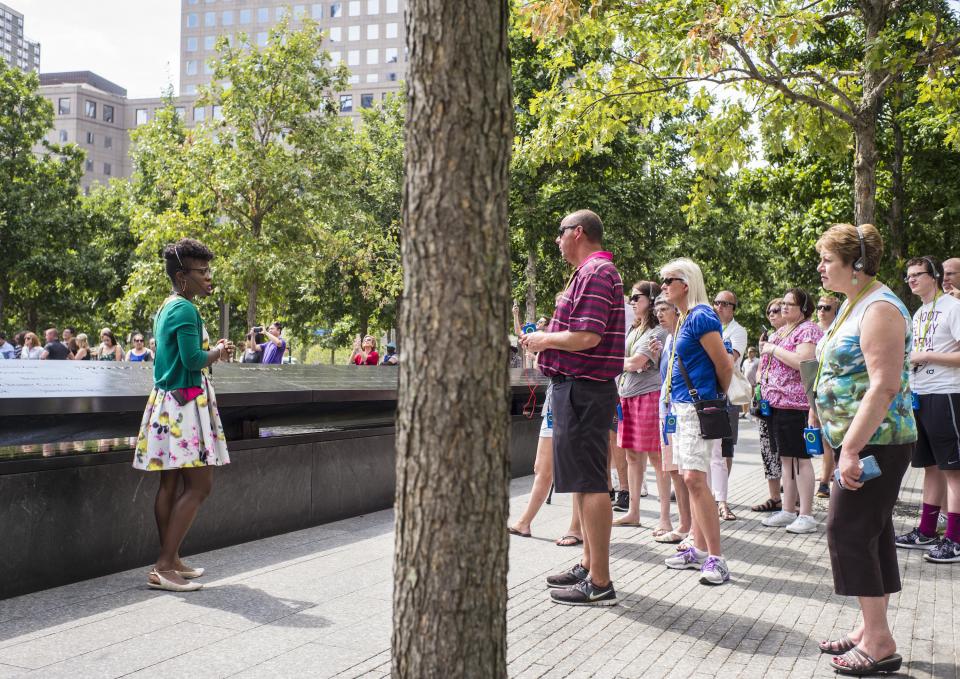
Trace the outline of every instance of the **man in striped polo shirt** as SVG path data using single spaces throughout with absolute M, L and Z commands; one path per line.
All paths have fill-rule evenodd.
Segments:
M 567 605 L 610 606 L 618 602 L 609 572 L 609 546 L 612 520 L 607 485 L 608 432 L 617 402 L 616 378 L 623 370 L 625 329 L 622 281 L 609 253 L 601 249 L 603 227 L 600 218 L 590 210 L 580 210 L 567 216 L 561 223 L 556 241 L 564 259 L 576 268 L 557 305 L 554 316 L 545 331 L 522 335 L 521 340 L 526 349 L 539 353 L 538 366 L 552 380 L 554 479 L 556 492 L 574 492 L 574 501 L 580 513 L 584 535 L 583 558 L 567 572 L 546 578 L 553 601 Z

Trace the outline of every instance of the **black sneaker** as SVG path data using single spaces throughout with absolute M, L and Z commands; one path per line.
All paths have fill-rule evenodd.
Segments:
M 917 527 L 906 534 L 895 537 L 895 541 L 896 547 L 907 549 L 921 549 L 926 550 L 936 545 L 939 540 L 935 537 L 928 537 L 922 534 Z
M 817 491 L 816 492 L 816 497 L 821 498 L 830 498 L 830 489 L 828 483 L 820 483 Z
M 931 547 L 924 556 L 925 560 L 936 563 L 955 563 L 960 562 L 960 544 L 944 536 L 935 546 Z
M 589 573 L 579 562 L 570 569 L 560 574 L 549 576 L 546 578 L 547 588 L 568 588 L 576 585 L 586 580 Z
M 627 512 L 629 509 L 629 491 L 619 491 L 615 501 L 613 504 L 613 511 L 618 512 Z
M 608 491 L 611 503 L 612 504 L 616 502 L 616 497 L 617 491 L 616 491 L 612 489 Z
M 571 587 L 562 589 L 554 589 L 550 594 L 552 600 L 556 603 L 574 606 L 613 606 L 617 604 L 617 596 L 611 581 L 604 589 L 594 586 L 591 580 L 587 579 Z

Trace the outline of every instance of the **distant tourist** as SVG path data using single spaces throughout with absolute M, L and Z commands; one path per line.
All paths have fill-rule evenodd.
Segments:
M 100 336 L 101 342 L 95 352 L 96 360 L 103 361 L 122 361 L 124 357 L 122 349 L 117 342 L 113 333 L 108 327 L 101 330 Z
M 960 258 L 950 258 L 943 262 L 943 270 L 942 289 L 948 294 L 960 300 Z
M 261 326 L 257 326 L 250 329 L 254 333 L 264 333 L 266 340 L 258 345 L 262 353 L 261 363 L 266 364 L 281 364 L 287 345 L 286 341 L 282 337 L 282 324 L 275 322 L 265 329 Z
M 397 353 L 397 347 L 395 343 L 391 341 L 386 344 L 386 353 L 383 358 L 381 365 L 386 365 L 395 366 L 399 364 L 399 357 Z
M 824 295 L 819 298 L 816 307 L 817 324 L 824 333 L 836 317 L 839 306 L 839 300 L 836 296 L 830 295 Z
M 376 340 L 372 335 L 367 335 L 361 341 L 359 337 L 355 340 L 350 362 L 355 365 L 377 365 L 379 362 L 379 355 L 376 349 Z
M 67 360 L 71 358 L 71 353 L 69 348 L 60 342 L 58 331 L 56 328 L 51 328 L 45 331 L 45 335 L 46 343 L 43 348 L 41 359 L 46 360 Z
M 126 360 L 132 362 L 147 362 L 152 361 L 154 357 L 150 350 L 146 348 L 144 336 L 140 333 L 135 333 L 132 339 L 134 346 L 127 353 Z
M 261 333 L 257 333 L 252 330 L 247 333 L 245 340 L 245 348 L 241 358 L 241 363 L 262 363 L 263 352 L 260 347 L 260 344 L 266 341 L 265 336 Z
M 89 344 L 88 336 L 84 333 L 81 333 L 76 336 L 76 340 L 77 349 L 74 353 L 73 360 L 91 360 L 92 354 Z
M 62 343 L 66 346 L 70 347 L 72 342 L 74 341 L 77 335 L 75 328 L 71 326 L 67 326 L 63 328 L 62 337 Z
M 15 353 L 14 358 L 19 360 L 21 358 L 21 354 L 24 343 L 25 335 L 28 333 L 25 331 L 21 331 L 14 336 L 14 342 L 13 342 Z
M 20 355 L 20 360 L 40 360 L 44 351 L 43 347 L 40 344 L 38 337 L 33 332 L 26 332 L 23 336 L 23 342 Z
M 13 344 L 7 342 L 6 335 L 3 331 L 0 331 L 0 360 L 6 359 L 11 360 L 16 357 L 16 349 Z
M 158 339 L 159 350 L 154 361 L 154 388 L 148 399 L 136 445 L 133 466 L 139 470 L 161 472 L 155 506 L 156 520 L 161 544 L 159 556 L 148 577 L 148 587 L 181 592 L 198 590 L 203 586 L 193 581 L 204 574 L 204 569 L 190 567 L 182 561 L 179 552 L 184 538 L 212 487 L 212 467 L 228 464 L 230 460 L 208 369 L 214 362 L 232 357 L 233 344 L 222 338 L 213 349 L 209 349 L 209 337 L 193 299 L 210 295 L 213 289 L 210 264 L 214 254 L 199 241 L 185 238 L 163 249 L 166 270 L 175 291 L 162 304 L 156 316 L 153 333 Z

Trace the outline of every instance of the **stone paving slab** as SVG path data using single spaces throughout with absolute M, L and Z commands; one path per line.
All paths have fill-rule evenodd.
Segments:
M 388 677 L 390 670 L 393 515 L 388 511 L 197 555 L 189 561 L 208 567 L 207 588 L 191 594 L 158 593 L 144 587 L 146 567 L 0 602 L 0 679 L 68 677 L 75 678 L 275 677 Z M 828 656 L 819 654 L 815 641 L 847 632 L 857 621 L 855 602 L 834 595 L 823 525 L 826 502 L 817 500 L 818 533 L 795 536 L 762 526 L 748 507 L 766 498 L 755 427 L 743 424 L 730 484 L 730 500 L 738 521 L 722 522 L 724 550 L 732 572 L 732 582 L 720 588 L 699 585 L 697 572 L 667 570 L 661 561 L 674 547 L 654 543 L 651 534 L 658 506 L 655 497 L 641 499 L 642 528 L 614 528 L 610 565 L 621 603 L 609 609 L 573 608 L 550 604 L 543 577 L 572 565 L 580 551 L 555 546 L 553 540 L 565 532 L 570 512 L 570 496 L 559 495 L 537 515 L 531 539 L 511 537 L 508 618 L 508 662 L 511 677 L 684 678 L 818 677 L 832 675 Z M 959 679 L 960 626 L 954 611 L 960 600 L 960 567 L 924 562 L 920 551 L 900 553 L 904 590 L 892 599 L 891 620 L 905 663 L 901 677 Z M 913 525 L 920 496 L 922 474 L 909 471 L 896 513 L 899 527 Z M 513 481 L 511 507 L 514 517 L 525 507 L 532 477 Z

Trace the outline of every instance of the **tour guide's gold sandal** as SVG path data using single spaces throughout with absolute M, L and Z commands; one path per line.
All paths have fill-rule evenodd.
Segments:
M 902 657 L 898 654 L 893 654 L 880 660 L 875 660 L 858 647 L 856 646 L 843 655 L 834 656 L 830 662 L 831 667 L 841 674 L 856 676 L 867 676 L 879 673 L 892 673 L 900 670 L 902 663 Z
M 203 588 L 203 583 L 192 582 L 184 584 L 179 584 L 170 580 L 163 576 L 163 573 L 174 573 L 174 570 L 166 571 L 161 571 L 154 569 L 150 571 L 149 576 L 156 578 L 156 583 L 151 579 L 147 580 L 150 588 L 176 592 L 189 592 L 199 590 Z

